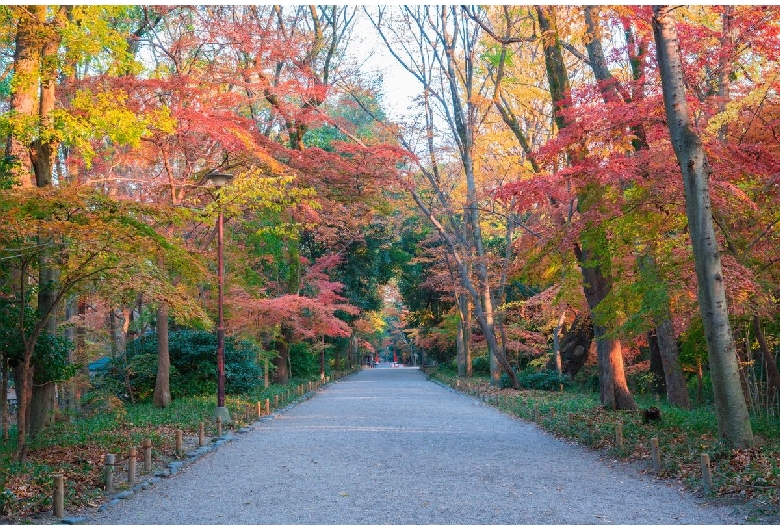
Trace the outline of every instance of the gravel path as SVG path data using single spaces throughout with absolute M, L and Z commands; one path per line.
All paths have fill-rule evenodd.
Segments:
M 583 448 L 553 438 L 531 424 L 510 417 L 467 396 L 428 381 L 418 369 L 378 368 L 364 371 L 334 383 L 319 392 L 317 396 L 243 434 L 169 478 L 103 512 L 90 515 L 91 524 L 597 524 L 731 524 L 739 522 L 732 508 L 710 506 L 674 485 L 637 472 L 639 467 L 615 463 Z

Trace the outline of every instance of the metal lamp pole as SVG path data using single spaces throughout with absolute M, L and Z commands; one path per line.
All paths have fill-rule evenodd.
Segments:
M 223 309 L 224 299 L 224 267 L 223 250 L 224 228 L 224 218 L 221 200 L 221 189 L 234 177 L 230 174 L 211 172 L 206 177 L 213 183 L 217 191 L 218 215 L 217 225 L 218 257 L 218 296 L 217 349 L 217 406 L 214 419 L 219 418 L 223 425 L 231 423 L 230 415 L 225 403 L 225 385 L 224 352 L 225 334 Z

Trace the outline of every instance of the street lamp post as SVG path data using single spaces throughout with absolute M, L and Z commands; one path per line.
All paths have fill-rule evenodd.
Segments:
M 229 412 L 225 404 L 225 386 L 224 353 L 225 334 L 223 308 L 224 300 L 224 261 L 223 257 L 224 219 L 221 201 L 221 188 L 231 181 L 233 175 L 224 173 L 212 172 L 205 176 L 213 183 L 217 191 L 216 199 L 218 204 L 217 237 L 218 245 L 218 290 L 217 355 L 217 406 L 214 417 L 220 419 L 223 425 L 232 423 Z

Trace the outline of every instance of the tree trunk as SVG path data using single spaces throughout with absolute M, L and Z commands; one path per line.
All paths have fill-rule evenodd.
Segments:
M 676 336 L 671 319 L 668 317 L 655 319 L 659 352 L 663 366 L 667 399 L 670 404 L 685 409 L 690 409 L 691 405 L 685 377 L 679 359 L 679 352 Z
M 2 439 L 5 443 L 9 438 L 9 413 L 8 400 L 7 398 L 9 386 L 8 371 L 9 370 L 7 358 L 4 356 L 0 358 L 0 369 L 1 373 L 0 388 L 0 396 L 2 396 L 2 403 L 0 403 L 0 420 L 2 423 Z
M 573 378 L 582 368 L 586 363 L 590 354 L 593 338 L 593 327 L 588 313 L 577 315 L 569 330 L 564 335 L 560 341 L 560 352 L 562 373 L 568 375 Z M 554 358 L 550 358 L 545 367 L 548 370 L 556 370 Z
M 780 372 L 778 369 L 775 358 L 767 344 L 765 337 L 760 325 L 760 321 L 758 315 L 754 314 L 752 320 L 752 327 L 759 343 L 759 347 L 758 351 L 761 358 L 762 366 L 767 376 L 768 385 L 767 392 L 767 399 L 770 404 L 778 398 L 778 394 L 780 391 Z
M 563 310 L 561 314 L 558 322 L 554 330 L 553 335 L 553 360 L 555 367 L 556 372 L 560 375 L 562 375 L 562 364 L 560 346 L 559 334 L 561 329 L 565 322 L 566 310 Z
M 712 217 L 709 186 L 710 168 L 699 137 L 692 125 L 685 95 L 684 77 L 676 28 L 670 8 L 666 6 L 653 6 L 653 27 L 667 121 L 673 147 L 682 172 L 684 184 L 689 233 L 693 250 L 698 286 L 698 298 L 707 344 L 719 435 L 735 448 L 750 448 L 754 442 L 749 416 L 740 381 L 734 341 L 728 314 L 722 268 Z
M 277 343 L 277 349 L 278 355 L 274 360 L 274 364 L 276 368 L 276 382 L 283 385 L 289 383 L 289 342 L 291 334 L 283 323 L 282 328 L 282 338 Z
M 32 394 L 33 367 L 30 361 L 32 355 L 32 351 L 25 351 L 25 360 L 14 368 L 14 380 L 16 384 L 17 404 L 17 457 L 20 462 L 25 462 L 27 455 L 27 435 L 30 431 L 29 424 L 30 417 L 29 413 Z
M 170 385 L 170 361 L 168 337 L 168 332 L 169 309 L 167 302 L 160 302 L 157 313 L 157 323 L 156 327 L 157 339 L 157 361 L 156 382 L 153 397 L 153 402 L 156 407 L 161 408 L 165 408 L 169 406 L 171 402 Z
M 666 378 L 664 370 L 663 363 L 659 349 L 657 334 L 655 328 L 647 333 L 650 365 L 649 370 L 653 377 L 651 388 L 652 392 L 657 396 L 666 395 Z
M 594 323 L 593 328 L 599 366 L 599 374 L 601 402 L 604 408 L 622 410 L 635 410 L 637 406 L 628 388 L 625 374 L 620 341 L 609 337 L 607 329 L 602 325 Z M 597 257 L 590 247 L 593 243 L 588 241 L 587 237 L 583 240 L 581 249 L 577 251 L 583 277 L 583 287 L 590 310 L 596 321 L 598 313 L 597 307 L 611 290 L 611 280 L 603 271 Z
M 543 34 L 543 47 L 548 83 L 553 105 L 555 123 L 560 131 L 569 126 L 561 111 L 571 106 L 571 97 L 567 71 L 557 30 L 554 6 L 535 6 L 540 28 Z M 635 410 L 636 405 L 626 383 L 622 357 L 622 349 L 618 340 L 606 337 L 606 328 L 594 322 L 593 328 L 597 346 L 601 392 L 601 402 L 604 407 L 625 410 Z M 611 280 L 609 276 L 610 256 L 604 252 L 596 253 L 586 234 L 579 245 L 575 245 L 575 251 L 580 263 L 583 279 L 583 287 L 589 308 L 593 312 L 611 290 Z M 586 188 L 578 193 L 578 208 L 585 213 L 589 205 L 597 198 L 592 196 L 598 191 Z M 598 239 L 607 238 L 601 227 L 593 227 L 590 235 Z M 571 152 L 570 157 L 574 162 L 580 158 L 580 153 Z

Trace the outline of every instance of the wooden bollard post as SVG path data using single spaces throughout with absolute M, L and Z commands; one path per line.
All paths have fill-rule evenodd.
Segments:
M 622 428 L 622 424 L 615 424 L 615 446 L 617 450 L 622 452 L 624 448 L 624 444 Z
M 201 447 L 205 445 L 205 429 L 204 422 L 200 422 L 199 425 L 199 447 Z
M 134 446 L 129 449 L 128 464 L 128 482 L 131 487 L 135 484 L 136 472 L 137 448 Z
M 594 420 L 590 418 L 586 421 L 587 430 L 588 432 L 588 436 L 592 439 L 594 432 Z
M 275 409 L 278 408 L 279 402 L 279 398 L 278 394 L 275 394 L 274 399 L 274 407 Z
M 222 423 L 221 418 L 217 418 L 216 420 L 216 424 L 217 436 L 219 439 L 222 435 Z
M 113 492 L 113 479 L 115 460 L 115 455 L 111 454 L 105 454 L 105 489 L 108 493 Z
M 52 501 L 53 505 L 53 515 L 58 518 L 64 518 L 64 474 L 55 474 L 53 477 L 53 497 Z
M 176 455 L 180 457 L 183 453 L 182 449 L 183 443 L 183 430 L 181 429 L 177 429 L 175 433 L 176 439 Z
M 256 414 L 257 418 L 259 418 L 263 415 L 263 411 L 262 406 L 260 401 L 259 400 L 256 404 Z
M 661 470 L 661 459 L 660 455 L 659 442 L 657 437 L 650 438 L 650 440 L 653 465 L 654 473 L 659 474 Z
M 710 466 L 710 456 L 706 453 L 702 453 L 701 456 L 702 482 L 704 488 L 708 493 L 713 491 L 713 487 L 711 471 Z
M 569 426 L 573 426 L 574 422 L 574 414 L 571 412 L 569 412 L 568 415 L 568 424 Z
M 270 399 L 266 398 L 265 403 L 265 413 L 266 415 L 270 415 L 271 410 L 270 405 Z
M 534 422 L 539 423 L 540 421 L 540 416 L 538 404 L 534 404 L 533 410 L 534 418 Z
M 152 472 L 152 444 L 150 439 L 146 439 L 143 443 L 144 455 L 144 472 Z
M 553 419 L 555 416 L 556 411 L 554 407 L 550 407 L 549 414 L 551 419 Z

